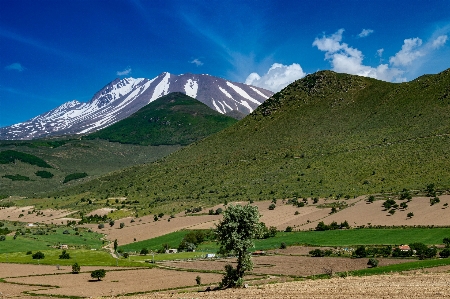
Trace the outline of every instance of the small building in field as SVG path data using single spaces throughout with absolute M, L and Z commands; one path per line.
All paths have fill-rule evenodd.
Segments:
M 400 245 L 399 247 L 400 251 L 404 252 L 412 250 L 411 249 L 409 245 Z
M 207 255 L 206 253 L 206 258 L 214 258 L 215 256 L 215 254 L 213 253 L 208 253 Z
M 168 254 L 174 253 L 177 253 L 177 249 L 168 249 L 164 252 Z
M 64 244 L 62 244 L 58 247 L 61 249 L 68 249 L 68 245 Z
M 266 253 L 266 252 L 261 250 L 256 250 L 258 251 L 255 251 L 251 254 L 256 256 L 265 255 Z

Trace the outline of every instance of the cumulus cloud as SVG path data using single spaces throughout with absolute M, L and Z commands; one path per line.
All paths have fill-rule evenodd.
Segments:
M 339 29 L 337 32 L 329 36 L 323 36 L 314 40 L 313 45 L 325 53 L 325 60 L 330 61 L 333 70 L 337 72 L 345 73 L 369 77 L 387 81 L 400 81 L 404 79 L 399 76 L 404 72 L 397 68 L 391 68 L 386 64 L 380 64 L 379 66 L 375 67 L 368 66 L 363 64 L 364 55 L 357 49 L 351 47 L 347 44 L 342 42 L 342 36 L 345 29 Z M 383 51 L 378 51 L 378 55 L 382 54 Z
M 256 73 L 251 73 L 245 81 L 245 84 L 251 85 L 277 92 L 296 80 L 301 78 L 305 76 L 306 74 L 302 69 L 300 65 L 296 63 L 289 65 L 285 65 L 278 63 L 274 63 L 267 72 L 267 73 L 262 76 Z
M 202 66 L 204 63 L 198 59 L 196 59 L 198 58 L 194 59 L 191 61 L 189 62 L 194 64 L 198 67 L 199 66 Z
M 389 62 L 395 66 L 406 66 L 411 64 L 416 59 L 425 55 L 424 51 L 421 50 L 422 40 L 419 38 L 412 38 L 410 39 L 405 39 L 403 44 L 402 49 L 389 59 Z
M 370 29 L 363 29 L 361 33 L 357 35 L 359 36 L 357 37 L 364 38 L 362 37 L 366 37 L 368 36 L 374 32 L 374 30 Z
M 5 67 L 6 70 L 11 70 L 21 72 L 25 70 L 25 68 L 19 63 L 13 63 Z
M 128 66 L 125 70 L 121 71 L 117 71 L 116 74 L 118 76 L 125 76 L 129 75 L 132 71 L 133 70 L 129 67 Z

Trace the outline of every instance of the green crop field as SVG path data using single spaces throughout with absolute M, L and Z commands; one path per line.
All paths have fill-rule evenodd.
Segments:
M 168 234 L 158 237 L 142 241 L 136 242 L 121 246 L 118 247 L 126 252 L 140 252 L 144 247 L 150 251 L 156 251 L 162 248 L 162 244 L 169 244 L 170 248 L 178 248 L 178 246 L 184 237 L 189 231 L 184 229 L 183 231 L 179 231 Z

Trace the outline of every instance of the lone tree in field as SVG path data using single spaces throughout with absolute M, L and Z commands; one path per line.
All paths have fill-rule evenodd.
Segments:
M 236 205 L 231 205 L 224 211 L 222 221 L 217 225 L 215 233 L 220 244 L 220 251 L 226 253 L 231 253 L 237 256 L 237 265 L 235 270 L 230 264 L 225 266 L 226 273 L 222 280 L 221 287 L 237 287 L 243 285 L 243 277 L 246 271 L 253 270 L 253 265 L 249 251 L 254 245 L 253 241 L 259 234 L 259 221 L 260 215 L 257 207 L 248 205 L 244 206 Z
M 91 272 L 91 277 L 93 278 L 97 278 L 99 281 L 106 276 L 106 271 L 103 269 L 99 269 L 97 270 L 93 270 L 95 271 Z
M 78 263 L 74 263 L 72 266 L 72 273 L 74 274 L 78 274 L 80 272 L 81 268 L 79 264 Z

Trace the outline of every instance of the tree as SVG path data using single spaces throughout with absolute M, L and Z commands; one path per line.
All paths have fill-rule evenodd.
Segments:
M 412 218 L 414 215 L 414 213 L 413 212 L 409 212 L 407 215 L 408 218 Z
M 245 272 L 253 269 L 253 264 L 249 253 L 249 249 L 254 246 L 253 241 L 257 236 L 258 232 L 258 226 L 260 215 L 257 207 L 248 205 L 244 206 L 236 205 L 236 206 L 230 204 L 223 214 L 223 218 L 217 226 L 215 231 L 220 247 L 221 252 L 237 254 L 237 265 L 235 270 L 231 265 L 226 265 L 225 268 L 226 273 L 223 278 L 221 283 L 222 287 L 231 287 L 242 286 Z
M 120 229 L 124 228 L 125 227 L 125 223 L 121 222 L 123 223 L 120 223 Z
M 146 248 L 142 248 L 140 252 L 141 255 L 147 255 L 149 252 L 150 251 Z
M 0 236 L 0 241 L 5 241 L 6 239 L 7 238 L 3 235 Z
M 104 224 L 103 223 L 99 223 L 101 224 L 98 224 L 98 229 L 103 229 L 104 228 Z
M 115 222 L 114 220 L 110 220 L 109 223 L 110 227 L 114 226 Z
M 81 268 L 78 263 L 74 263 L 72 266 L 72 272 L 73 274 L 77 274 L 79 273 Z
M 450 246 L 450 237 L 447 237 L 443 239 L 443 243 L 445 244 L 445 247 L 449 248 Z
M 93 278 L 97 278 L 99 281 L 106 276 L 106 271 L 103 269 L 99 269 L 97 270 L 93 270 L 95 271 L 91 272 L 91 277 Z
M 367 202 L 372 203 L 375 201 L 375 196 L 371 195 L 370 195 L 367 200 Z
M 44 253 L 43 253 L 40 251 L 37 252 L 33 254 L 32 253 L 32 258 L 35 259 L 44 259 L 45 257 Z
M 274 210 L 276 206 L 273 202 L 269 207 L 269 210 Z
M 113 245 L 114 247 L 114 251 L 116 252 L 118 247 L 118 243 L 116 238 Z

